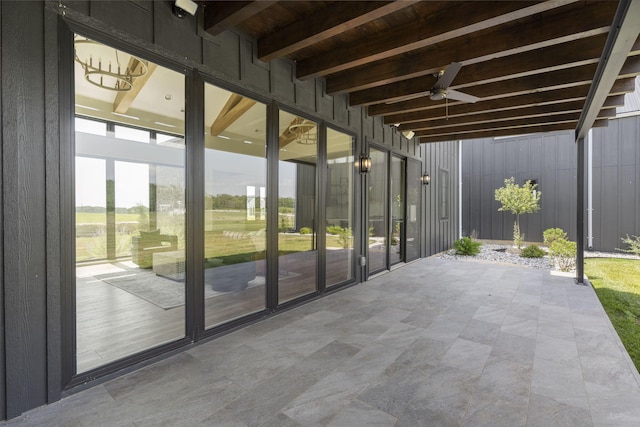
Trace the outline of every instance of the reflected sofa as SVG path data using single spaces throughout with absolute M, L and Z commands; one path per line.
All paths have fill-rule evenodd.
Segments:
M 153 265 L 153 254 L 159 252 L 176 251 L 178 240 L 176 235 L 161 234 L 159 229 L 152 231 L 141 231 L 139 236 L 132 236 L 132 262 L 136 264 L 141 268 L 151 268 Z

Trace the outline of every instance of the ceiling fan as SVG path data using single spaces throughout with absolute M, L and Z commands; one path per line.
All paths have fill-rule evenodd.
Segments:
M 430 99 L 436 101 L 444 99 L 446 100 L 450 99 L 470 103 L 476 103 L 480 98 L 451 89 L 449 87 L 463 65 L 457 62 L 452 62 L 446 69 L 441 71 L 435 75 L 438 79 L 432 88 L 428 91 L 414 94 L 391 101 L 386 103 L 389 104 L 400 102 L 425 96 L 429 96 Z

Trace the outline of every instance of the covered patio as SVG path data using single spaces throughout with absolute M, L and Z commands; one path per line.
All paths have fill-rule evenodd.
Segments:
M 156 425 L 293 426 L 417 426 L 421 425 L 474 426 L 640 426 L 640 378 L 590 285 L 576 285 L 572 278 L 553 276 L 548 271 L 487 262 L 449 261 L 434 255 L 247 327 L 135 371 L 63 398 L 59 402 L 30 411 L 4 424 L 26 426 Z

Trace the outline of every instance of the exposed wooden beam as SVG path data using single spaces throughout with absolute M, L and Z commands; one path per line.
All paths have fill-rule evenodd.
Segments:
M 210 127 L 210 135 L 217 136 L 223 132 L 232 124 L 248 111 L 252 107 L 255 105 L 256 101 L 249 99 L 237 94 L 231 94 L 226 103 Z
M 404 55 L 396 56 L 331 76 L 327 77 L 327 92 L 331 94 L 356 91 L 415 77 L 425 76 L 445 68 L 452 61 L 460 62 L 465 66 L 501 57 L 509 56 L 604 33 L 608 32 L 611 16 L 615 10 L 615 2 L 596 2 L 586 4 L 580 3 L 564 12 L 549 16 L 543 14 L 543 18 L 507 26 L 498 30 L 486 30 L 475 33 L 473 38 L 463 41 L 453 39 L 434 46 Z
M 376 36 L 367 38 L 320 55 L 316 55 L 303 61 L 298 64 L 297 73 L 298 78 L 302 79 L 321 76 L 368 64 L 378 60 L 402 54 L 486 29 L 562 6 L 576 0 L 563 1 L 531 2 L 480 2 L 452 3 L 451 7 L 440 7 L 423 18 L 389 31 L 385 31 Z
M 123 92 L 118 92 L 113 104 L 113 112 L 121 114 L 126 114 L 132 103 L 145 85 L 157 67 L 157 65 L 153 63 L 144 63 L 139 59 L 132 56 L 127 66 L 129 67 L 133 74 L 139 74 L 141 69 L 146 65 L 147 69 L 147 73 L 142 76 L 133 79 L 131 91 Z
M 213 1 L 205 3 L 204 12 L 204 29 L 210 34 L 215 36 L 241 23 L 247 19 L 276 3 L 277 1 L 261 0 L 259 1 Z
M 304 48 L 323 41 L 344 32 L 409 6 L 418 0 L 399 0 L 397 1 L 376 1 L 372 2 L 352 1 L 342 1 L 331 5 L 329 9 L 312 15 L 274 33 L 268 35 L 258 40 L 258 58 L 263 61 L 268 61 L 278 57 L 285 56 Z
M 504 80 L 584 65 L 598 62 L 602 49 L 607 37 L 606 33 L 595 36 L 519 54 L 470 65 L 463 67 L 454 80 L 451 88 L 459 90 L 472 85 L 479 85 Z M 371 105 L 376 103 L 401 101 L 403 98 L 427 91 L 432 87 L 436 79 L 432 76 L 422 76 L 355 92 L 349 94 L 349 102 L 351 106 L 362 105 Z

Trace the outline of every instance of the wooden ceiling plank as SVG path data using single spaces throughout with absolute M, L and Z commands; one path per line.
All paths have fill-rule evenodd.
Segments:
M 113 112 L 121 114 L 126 114 L 133 102 L 147 82 L 157 67 L 157 64 L 146 62 L 147 73 L 140 77 L 134 78 L 132 82 L 132 89 L 126 92 L 118 92 L 113 103 Z M 128 68 L 135 74 L 139 73 L 139 70 L 145 66 L 140 59 L 132 56 L 129 61 Z
M 444 7 L 434 13 L 396 29 L 346 45 L 340 49 L 314 56 L 298 64 L 298 78 L 304 79 L 331 74 L 393 56 L 402 54 L 486 29 L 572 3 L 574 0 L 563 1 L 529 2 L 471 2 L 459 3 L 453 2 L 451 6 Z
M 640 54 L 635 56 L 629 56 L 626 60 L 619 73 L 618 78 L 623 77 L 634 77 L 640 75 Z
M 492 130 L 484 131 L 479 131 L 474 133 L 464 134 L 451 134 L 433 137 L 423 137 L 419 138 L 420 143 L 426 143 L 475 139 L 495 137 L 516 136 L 525 134 L 551 132 L 569 130 L 573 130 L 573 125 L 570 123 L 565 123 L 563 124 L 558 124 L 542 126 L 523 127 L 515 131 L 512 129 L 497 131 Z
M 428 75 L 443 69 L 452 61 L 460 62 L 465 66 L 471 64 L 530 51 L 608 32 L 612 12 L 616 10 L 614 2 L 596 2 L 585 5 L 581 3 L 567 12 L 555 15 L 543 20 L 536 20 L 519 25 L 512 25 L 496 31 L 481 32 L 466 40 L 454 39 L 429 48 L 416 51 L 406 55 L 396 56 L 331 76 L 327 77 L 327 93 L 332 94 L 350 92 L 361 90 L 410 78 Z
M 214 36 L 219 34 L 238 25 L 247 19 L 255 15 L 274 4 L 278 1 L 261 0 L 257 1 L 224 1 L 206 2 L 203 13 L 204 17 L 204 28 L 206 32 Z
M 584 100 L 588 91 L 588 87 L 582 87 L 581 86 L 548 91 L 545 91 L 521 95 L 511 98 L 502 98 L 487 100 L 482 100 L 474 104 L 466 103 L 449 103 L 448 108 L 448 112 L 450 116 L 454 116 L 458 114 L 471 114 L 488 111 L 498 111 L 537 105 L 544 105 L 580 99 Z M 432 103 L 415 109 L 404 109 L 396 113 L 391 109 L 392 105 L 381 104 L 368 107 L 370 116 L 379 115 L 385 115 L 385 123 L 399 123 L 404 121 L 398 119 L 408 117 L 411 115 L 421 118 L 413 121 L 422 120 L 423 115 L 427 110 L 431 114 L 445 117 L 446 110 L 445 105 L 436 103 Z
M 542 73 L 594 63 L 598 61 L 607 36 L 605 33 L 597 36 L 582 39 L 533 51 L 496 59 L 463 67 L 450 87 L 457 90 L 474 85 L 480 85 L 513 78 Z M 436 79 L 432 76 L 423 76 L 348 94 L 350 106 L 365 105 L 393 101 L 400 101 L 404 97 L 428 91 L 433 85 Z
M 231 94 L 229 98 L 210 127 L 210 134 L 214 136 L 220 135 L 223 132 L 232 124 L 248 111 L 257 102 L 255 101 L 237 94 Z
M 598 64 L 589 64 L 580 67 L 555 71 L 548 73 L 517 78 L 475 87 L 468 88 L 465 93 L 482 98 L 477 104 L 484 105 L 480 103 L 493 99 L 508 98 L 535 92 L 554 90 L 567 87 L 587 85 L 591 83 L 591 79 Z M 394 110 L 389 109 L 387 114 L 395 114 L 405 111 L 406 108 L 416 108 L 422 106 L 430 106 L 440 103 L 445 103 L 442 101 L 433 101 L 427 97 L 394 104 L 388 104 L 390 108 L 396 107 L 395 113 Z M 458 103 L 449 102 L 449 106 L 457 105 Z
M 497 122 L 516 119 L 523 119 L 570 113 L 580 112 L 584 103 L 582 100 L 568 102 L 541 106 L 533 106 L 522 108 L 505 110 L 498 112 L 490 112 L 479 114 L 445 118 L 429 119 L 419 122 L 401 124 L 398 128 L 400 131 L 413 130 L 413 131 L 444 128 L 462 125 L 466 125 Z
M 336 35 L 392 13 L 409 6 L 418 0 L 400 0 L 398 1 L 377 1 L 373 2 L 351 1 L 342 1 L 331 5 L 330 9 L 312 15 L 274 33 L 268 35 L 258 40 L 258 58 L 263 61 L 268 61 L 278 57 L 286 56 L 317 43 L 321 42 Z
M 492 129 L 499 130 L 510 129 L 533 126 L 540 126 L 570 122 L 577 123 L 580 116 L 580 112 L 576 112 L 553 116 L 548 116 L 532 118 L 508 120 L 494 123 L 486 123 L 458 126 L 448 131 L 447 129 L 421 130 L 415 132 L 416 136 L 420 137 L 425 136 L 436 136 L 454 132 L 461 134 Z

